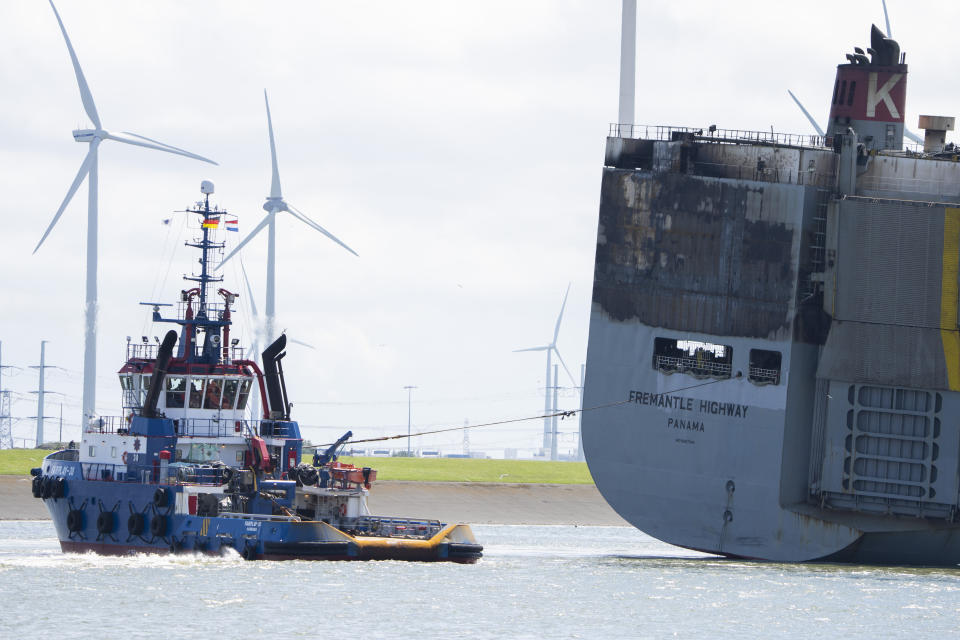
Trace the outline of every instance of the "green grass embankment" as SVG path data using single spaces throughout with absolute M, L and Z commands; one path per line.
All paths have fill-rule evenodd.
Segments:
M 43 458 L 53 451 L 38 449 L 10 449 L 8 450 L 0 450 L 0 475 L 28 475 L 31 468 L 39 467 Z
M 517 460 L 442 458 L 365 457 L 343 457 L 340 461 L 362 467 L 370 467 L 378 470 L 378 481 L 458 482 L 504 483 L 587 484 L 594 484 L 585 463 Z M 43 457 L 52 451 L 33 449 L 0 450 L 0 475 L 28 475 L 31 468 L 40 466 Z M 310 457 L 305 455 L 304 462 L 309 461 Z
M 521 460 L 443 458 L 367 457 L 343 457 L 340 461 L 362 467 L 370 467 L 377 470 L 379 480 L 438 482 L 535 483 L 558 484 L 594 484 L 586 463 Z

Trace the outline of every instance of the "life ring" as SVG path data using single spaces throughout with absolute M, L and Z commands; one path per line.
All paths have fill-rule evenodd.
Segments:
M 347 507 L 346 503 L 341 503 L 339 511 L 340 511 L 340 516 L 342 517 L 346 516 L 347 511 Z
M 122 463 L 125 465 L 127 465 L 127 453 L 125 450 L 122 454 Z

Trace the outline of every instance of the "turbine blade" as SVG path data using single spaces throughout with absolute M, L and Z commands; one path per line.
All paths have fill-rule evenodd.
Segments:
M 890 23 L 886 4 L 885 0 L 882 0 L 882 4 L 885 18 L 887 37 L 892 38 Z
M 81 165 L 76 176 L 56 213 L 33 252 L 35 254 L 48 236 L 58 221 L 77 190 L 80 184 L 90 171 L 96 147 L 92 143 L 90 150 Z
M 825 135 L 824 131 L 818 124 L 796 96 L 788 89 L 788 93 L 806 117 L 810 123 L 821 137 Z
M 325 229 L 288 203 L 284 203 L 288 212 L 309 226 L 320 232 L 347 250 L 355 256 L 359 257 L 356 252 Z
M 261 222 L 233 249 L 214 269 L 215 271 L 221 269 L 224 264 L 237 253 L 258 233 L 265 227 L 266 227 L 272 214 L 267 214 Z
M 267 114 L 272 166 L 272 177 L 270 198 L 282 198 L 277 159 L 274 134 L 272 125 L 272 121 L 266 89 L 265 88 L 264 93 Z
M 191 153 L 184 149 L 170 145 L 154 139 L 138 134 L 131 132 L 124 131 L 122 134 L 145 140 L 152 143 L 171 149 L 181 152 L 186 153 Z
M 76 55 L 59 14 L 56 8 L 51 0 L 49 0 L 65 40 L 74 69 L 77 80 L 81 98 L 84 108 L 88 116 L 97 129 L 101 129 L 101 122 L 98 115 L 93 98 L 88 86 Z
M 557 340 L 562 318 L 564 311 L 570 288 L 570 283 L 569 283 L 565 294 L 560 312 L 556 323 L 555 328 L 552 345 L 551 346 L 555 345 Z
M 313 346 L 307 343 L 297 340 L 293 339 L 289 339 L 289 342 L 302 346 L 306 347 L 313 350 L 317 349 Z
M 924 141 L 922 137 L 904 128 L 904 135 L 914 142 L 922 145 Z
M 514 353 L 521 352 L 543 351 L 547 351 L 553 348 L 549 345 L 545 346 L 528 348 L 513 350 Z
M 128 144 L 162 151 L 191 158 L 219 166 L 217 162 L 204 157 L 157 141 L 145 142 L 109 132 L 105 132 L 104 139 L 109 139 Z M 140 136 L 136 134 L 130 134 L 140 138 L 147 140 L 144 136 Z
M 567 367 L 558 349 L 554 345 L 553 350 L 555 354 L 556 354 L 562 365 L 567 374 L 574 386 L 577 386 L 577 384 L 568 368 Z
M 249 279 L 245 270 L 245 266 L 241 255 L 240 260 L 241 271 L 248 294 L 248 297 L 250 301 L 251 310 L 256 322 L 258 319 L 258 314 L 254 299 Z

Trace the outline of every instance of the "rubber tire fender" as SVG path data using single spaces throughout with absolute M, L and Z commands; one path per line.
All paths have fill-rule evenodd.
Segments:
M 99 513 L 96 524 L 98 533 L 103 534 L 109 534 L 113 532 L 116 527 L 116 518 L 114 512 L 110 511 L 104 511 Z
M 65 497 L 67 489 L 67 480 L 63 477 L 57 477 L 54 482 L 53 495 L 54 498 L 61 498 Z
M 33 497 L 38 498 L 42 498 L 43 476 L 39 475 L 33 478 L 32 485 L 32 493 Z
M 68 528 L 71 533 L 80 532 L 83 528 L 83 512 L 78 509 L 73 509 L 68 512 L 66 523 Z
M 42 485 L 42 499 L 48 499 L 53 496 L 54 484 L 54 478 L 51 476 L 45 476 Z
M 158 514 L 151 519 L 150 524 L 150 531 L 153 536 L 157 537 L 161 537 L 166 535 L 168 528 L 168 517 L 163 515 Z
M 250 561 L 255 560 L 257 555 L 256 547 L 252 545 L 247 545 L 241 553 L 242 556 L 245 560 Z
M 158 508 L 164 508 L 168 506 L 170 501 L 170 490 L 165 487 L 160 487 L 156 489 L 153 498 L 153 504 Z
M 146 519 L 143 513 L 136 512 L 129 515 L 127 522 L 127 529 L 129 534 L 133 536 L 139 536 L 144 532 Z

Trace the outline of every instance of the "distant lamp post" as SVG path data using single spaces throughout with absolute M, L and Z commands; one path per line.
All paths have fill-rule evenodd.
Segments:
M 417 386 L 408 385 L 403 387 L 408 391 L 408 439 L 407 456 L 412 458 L 411 447 L 411 410 L 412 390 L 418 388 Z

